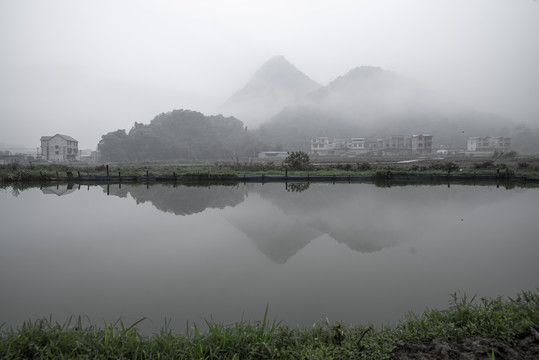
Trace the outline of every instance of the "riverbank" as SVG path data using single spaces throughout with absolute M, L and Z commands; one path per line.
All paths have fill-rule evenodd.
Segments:
M 94 166 L 49 164 L 43 165 L 23 165 L 13 164 L 0 166 L 0 181 L 4 184 L 46 183 L 69 182 L 80 184 L 131 183 L 153 183 L 164 182 L 185 184 L 202 183 L 277 182 L 371 182 L 383 184 L 458 183 L 494 182 L 500 184 L 539 184 L 539 158 L 531 157 L 521 161 L 506 163 L 499 163 L 489 160 L 478 162 L 469 160 L 447 161 L 432 159 L 389 161 L 369 163 L 347 163 L 337 162 L 313 163 L 301 170 L 293 169 L 271 162 L 193 164 L 113 165 L 105 164 Z
M 48 318 L 26 323 L 16 330 L 0 328 L 0 359 L 38 358 L 43 359 L 63 358 L 122 359 L 350 359 L 451 359 L 455 358 L 494 359 L 537 359 L 539 355 L 539 290 L 534 292 L 522 292 L 513 298 L 479 299 L 453 294 L 449 308 L 444 310 L 428 310 L 420 315 L 409 314 L 397 326 L 376 328 L 369 325 L 347 326 L 343 324 L 318 323 L 308 328 L 293 328 L 269 321 L 266 315 L 259 322 L 241 322 L 230 325 L 207 322 L 204 332 L 194 325 L 187 328 L 185 334 L 174 334 L 165 328 L 158 334 L 142 337 L 136 326 L 142 319 L 133 324 L 125 325 L 120 321 L 99 327 L 95 325 L 83 325 L 85 319 L 80 317 L 70 319 L 64 323 L 57 323 Z

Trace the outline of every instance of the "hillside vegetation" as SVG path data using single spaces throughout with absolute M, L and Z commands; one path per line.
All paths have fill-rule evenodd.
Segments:
M 158 115 L 148 125 L 136 123 L 128 133 L 124 130 L 119 130 L 103 135 L 97 149 L 101 152 L 101 161 L 134 161 L 180 159 L 192 159 L 231 158 L 239 156 L 252 156 L 257 150 L 254 140 L 241 121 L 233 117 L 215 116 L 205 116 L 198 112 L 186 110 L 176 110 Z

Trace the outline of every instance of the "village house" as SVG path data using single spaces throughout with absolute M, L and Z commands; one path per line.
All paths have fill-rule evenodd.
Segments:
M 0 155 L 0 165 L 5 165 L 17 162 L 18 158 L 17 156 L 8 154 L 4 154 Z
M 78 150 L 78 141 L 71 137 L 66 135 L 57 134 L 53 136 L 42 136 L 40 140 L 41 142 L 41 153 L 43 160 L 57 162 L 71 162 L 77 160 Z
M 288 155 L 289 153 L 285 151 L 262 151 L 264 152 L 260 152 L 258 155 L 259 158 L 266 158 L 271 159 L 269 158 L 281 159 L 285 159 Z
M 348 153 L 356 155 L 369 154 L 375 154 L 378 149 L 383 149 L 383 139 L 373 140 L 362 138 L 351 138 L 350 142 L 347 143 Z
M 350 142 L 346 145 L 348 145 L 348 149 L 353 150 L 360 150 L 365 149 L 365 147 L 366 143 L 365 138 L 351 138 Z
M 352 145 L 344 139 L 335 139 L 331 140 L 327 137 L 317 137 L 311 139 L 311 153 L 318 155 L 342 155 L 348 153 Z
M 327 137 L 317 137 L 311 139 L 311 154 L 322 156 L 335 155 L 339 156 L 342 155 L 358 155 L 371 153 L 376 150 L 379 146 L 378 142 L 362 138 L 351 138 L 349 142 L 344 139 L 335 139 L 331 140 Z
M 349 142 L 344 139 L 335 139 L 331 140 L 327 137 L 317 137 L 311 139 L 311 154 L 320 156 L 335 155 L 341 156 L 366 155 L 391 155 L 428 154 L 432 153 L 432 135 L 424 134 L 418 134 L 406 139 L 403 135 L 392 135 L 385 139 L 381 139 L 371 140 L 363 138 L 351 138 Z
M 423 155 L 432 153 L 432 140 L 433 136 L 428 134 L 417 134 L 411 136 L 413 137 L 408 138 L 409 142 L 409 148 L 412 154 L 419 154 Z
M 87 149 L 80 149 L 79 151 L 79 155 L 78 157 L 79 161 L 89 163 L 93 163 L 97 162 L 98 156 L 98 152 L 93 150 Z
M 311 139 L 311 151 L 313 154 L 322 155 L 329 155 L 329 151 L 334 149 L 333 144 L 334 143 L 330 142 L 328 137 L 317 137 Z
M 384 146 L 382 150 L 384 154 L 399 155 L 405 155 L 409 152 L 407 147 L 405 144 L 405 139 L 403 135 L 392 135 L 384 140 Z
M 467 150 L 471 152 L 487 152 L 500 151 L 502 152 L 509 151 L 511 147 L 511 138 L 507 137 L 501 137 L 487 136 L 485 137 L 469 137 L 467 144 Z

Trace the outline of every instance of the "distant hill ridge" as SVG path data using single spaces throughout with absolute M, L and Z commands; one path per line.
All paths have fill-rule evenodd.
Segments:
M 343 138 L 349 137 L 383 138 L 393 134 L 410 135 L 418 133 L 434 134 L 434 146 L 445 145 L 465 148 L 467 136 L 499 135 L 507 135 L 507 129 L 516 127 L 514 122 L 500 116 L 452 104 L 450 99 L 443 99 L 436 93 L 415 81 L 391 71 L 372 66 L 361 66 L 352 69 L 327 85 L 314 90 L 285 107 L 268 121 L 262 124 L 257 132 L 258 137 L 264 140 L 268 146 L 290 150 L 310 151 L 310 138 L 320 136 Z

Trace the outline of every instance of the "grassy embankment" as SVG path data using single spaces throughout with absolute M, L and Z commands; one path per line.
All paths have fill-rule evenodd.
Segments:
M 201 332 L 195 325 L 180 335 L 164 329 L 158 334 L 143 337 L 136 328 L 137 323 L 127 327 L 120 321 L 100 327 L 89 325 L 84 328 L 82 318 L 73 318 L 62 324 L 45 319 L 25 323 L 17 330 L 0 328 L 0 358 L 5 359 L 87 359 L 214 359 L 340 359 L 344 358 L 373 359 L 391 358 L 399 347 L 405 344 L 415 344 L 433 339 L 459 339 L 482 338 L 517 348 L 523 346 L 519 342 L 522 338 L 539 330 L 539 289 L 534 292 L 521 292 L 513 299 L 483 299 L 479 301 L 462 296 L 453 295 L 450 307 L 445 310 L 428 310 L 420 315 L 409 314 L 403 321 L 393 327 L 353 326 L 326 323 L 304 328 L 292 328 L 268 321 L 265 315 L 260 322 L 242 322 L 230 325 L 207 323 L 208 331 Z M 494 347 L 482 355 L 493 358 L 499 355 Z
M 330 177 L 334 176 L 373 177 L 424 177 L 433 176 L 468 177 L 497 176 L 503 178 L 509 177 L 517 179 L 539 179 L 539 156 L 521 156 L 513 158 L 468 158 L 458 157 L 446 159 L 423 159 L 417 162 L 399 163 L 407 158 L 374 158 L 362 159 L 367 161 L 357 162 L 358 159 L 322 159 L 313 161 L 311 165 L 302 170 L 286 169 L 281 162 L 244 161 L 218 162 L 199 164 L 194 163 L 179 165 L 171 163 L 154 163 L 130 165 L 121 164 L 99 165 L 61 165 L 53 164 L 41 165 L 37 164 L 29 165 L 10 164 L 0 166 L 0 180 L 5 183 L 28 182 L 65 181 L 69 179 L 68 172 L 75 178 L 82 176 L 103 177 L 108 175 L 113 179 L 120 176 L 124 179 L 131 177 L 149 176 L 154 179 L 159 177 L 166 179 L 205 175 L 210 175 L 215 179 L 221 177 L 230 179 L 261 175 L 290 176 Z

